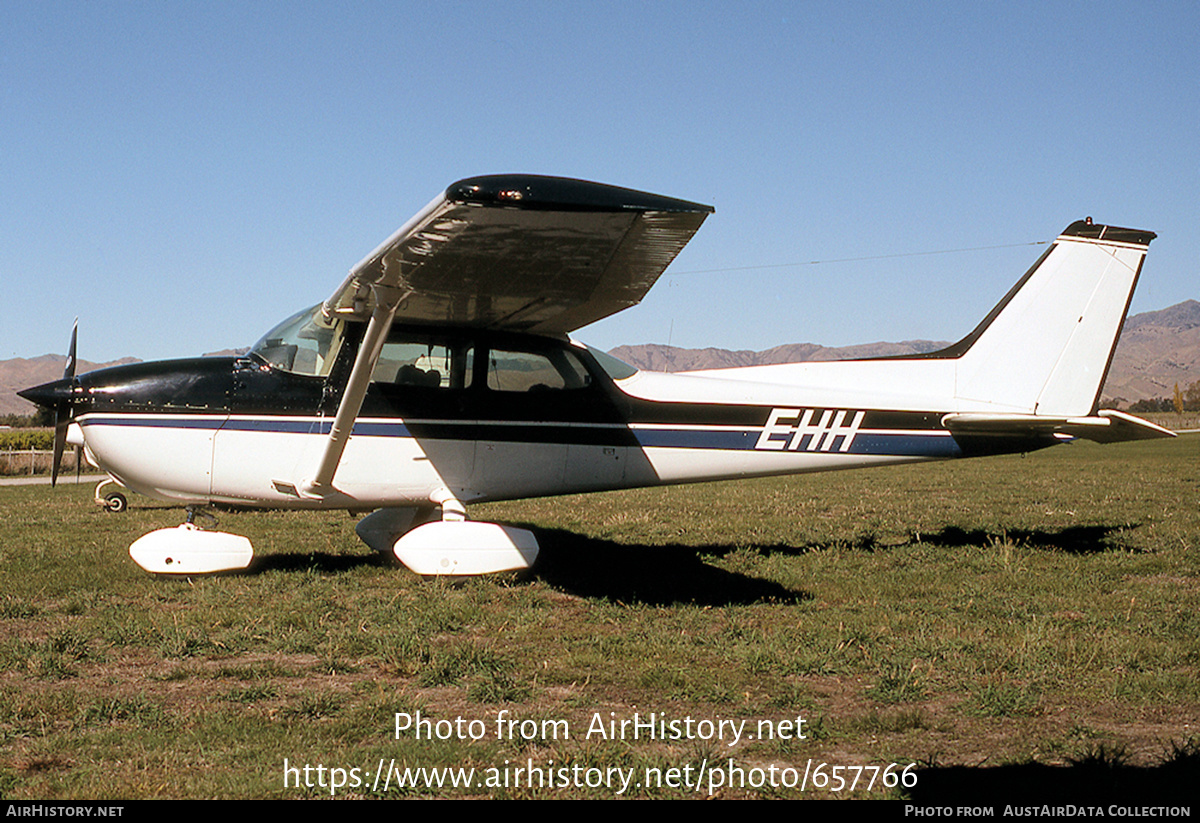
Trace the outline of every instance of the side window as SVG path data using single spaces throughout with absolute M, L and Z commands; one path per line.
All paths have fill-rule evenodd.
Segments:
M 471 363 L 473 359 L 473 350 L 467 345 L 456 347 L 444 342 L 407 337 L 400 339 L 391 339 L 384 345 L 372 375 L 372 382 L 401 386 L 440 389 L 459 389 L 468 387 L 471 382 Z
M 574 355 L 564 350 L 556 350 L 546 353 L 498 349 L 491 349 L 487 371 L 487 385 L 490 390 L 505 392 L 535 392 L 583 388 L 590 384 L 590 375 Z

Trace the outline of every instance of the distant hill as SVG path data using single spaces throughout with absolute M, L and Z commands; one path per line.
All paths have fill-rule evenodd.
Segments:
M 1191 300 L 1160 310 L 1128 317 L 1102 394 L 1121 407 L 1146 398 L 1171 397 L 1176 382 L 1182 388 L 1200 379 L 1200 301 Z M 841 347 L 827 347 L 811 343 L 788 344 L 759 352 L 746 350 L 732 351 L 717 348 L 689 349 L 653 344 L 617 347 L 610 353 L 634 366 L 653 371 L 687 371 L 794 362 L 819 361 L 924 353 L 949 345 L 944 341 L 917 340 L 894 343 L 883 342 Z M 29 414 L 34 406 L 16 396 L 17 390 L 54 380 L 62 376 L 66 357 L 59 355 L 45 355 L 35 358 L 0 361 L 0 414 Z M 103 363 L 80 361 L 79 372 L 139 361 L 134 357 Z M 243 354 L 246 349 L 232 349 L 212 354 Z
M 788 344 L 758 352 L 746 350 L 731 351 L 717 348 L 687 349 L 655 344 L 617 347 L 609 352 L 614 356 L 641 369 L 668 372 L 689 371 L 801 362 L 826 361 L 926 353 L 948 346 L 948 342 L 919 340 L 896 343 L 883 342 L 842 347 L 827 347 L 810 343 Z
M 35 407 L 16 395 L 16 391 L 62 378 L 66 360 L 64 355 L 47 354 L 31 359 L 18 358 L 0 362 L 0 415 L 11 414 L 27 415 L 33 412 Z M 77 369 L 78 374 L 103 368 L 140 362 L 139 358 L 128 357 L 100 364 L 80 359 Z M 247 353 L 248 347 L 208 353 L 201 356 L 236 356 Z
M 17 391 L 61 378 L 65 368 L 66 356 L 48 354 L 29 359 L 17 358 L 0 362 L 0 414 L 31 414 L 36 406 L 15 395 Z M 101 368 L 139 362 L 137 358 L 128 357 L 100 364 L 79 359 L 76 371 L 80 374 Z
M 1105 386 L 1104 395 L 1126 404 L 1148 398 L 1171 397 L 1176 383 L 1182 388 L 1200 379 L 1200 301 L 1189 300 L 1161 310 L 1143 313 L 1129 317 L 1123 330 Z
M 1200 379 L 1200 301 L 1189 300 L 1165 309 L 1130 316 L 1125 324 L 1102 395 L 1110 401 L 1107 405 L 1126 406 L 1141 399 L 1171 397 L 1176 382 L 1182 388 Z M 920 340 L 895 343 L 884 342 L 833 348 L 809 343 L 784 345 L 763 351 L 713 349 L 689 349 L 653 344 L 616 347 L 611 354 L 641 369 L 672 372 L 811 361 L 823 361 L 924 353 L 948 346 L 949 342 Z

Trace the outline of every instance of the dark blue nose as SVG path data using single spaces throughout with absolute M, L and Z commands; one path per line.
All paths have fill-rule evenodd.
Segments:
M 76 393 L 77 380 L 73 378 L 64 378 L 17 392 L 19 396 L 42 407 L 53 410 L 71 401 Z

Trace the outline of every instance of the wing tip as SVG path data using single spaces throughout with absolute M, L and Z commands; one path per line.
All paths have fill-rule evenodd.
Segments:
M 610 211 L 650 211 L 712 213 L 716 210 L 711 206 L 636 190 L 571 178 L 526 174 L 503 174 L 472 177 L 457 181 L 445 190 L 445 198 L 451 202 L 541 210 Z

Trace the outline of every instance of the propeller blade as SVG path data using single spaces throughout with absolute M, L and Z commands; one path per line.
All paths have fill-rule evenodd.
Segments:
M 56 408 L 55 413 L 55 432 L 53 446 L 52 479 L 52 487 L 56 485 L 70 421 L 69 413 L 66 409 Z
M 78 322 L 78 318 L 75 318 L 70 343 L 63 375 L 63 378 L 74 378 L 76 371 L 76 351 Z
M 56 404 L 54 418 L 55 436 L 54 434 L 52 465 L 52 487 L 56 486 L 68 430 L 73 414 L 69 401 Z M 74 323 L 64 371 L 63 378 L 73 380 L 76 372 L 76 358 L 78 317 Z

